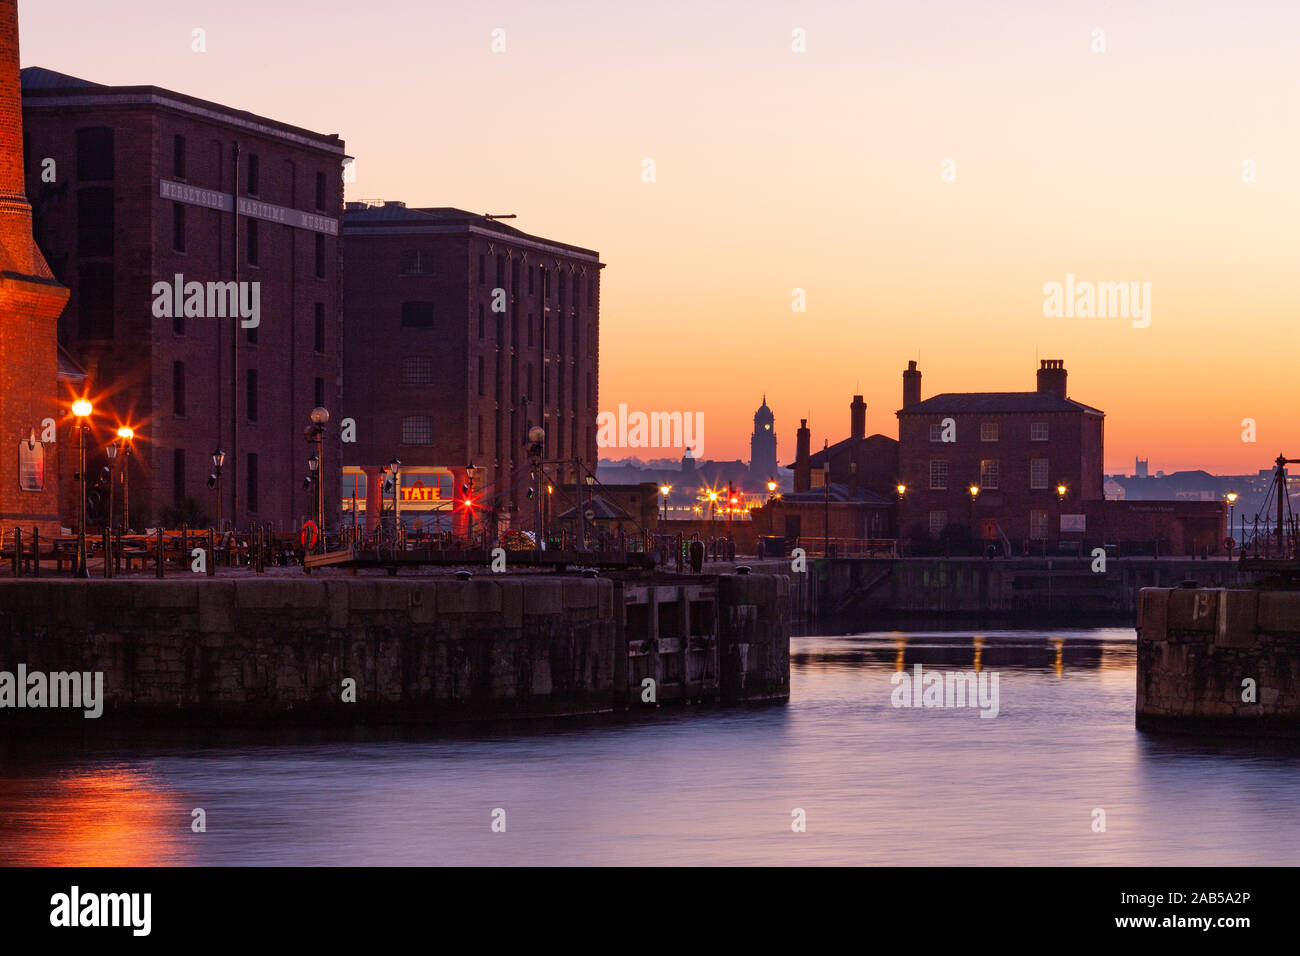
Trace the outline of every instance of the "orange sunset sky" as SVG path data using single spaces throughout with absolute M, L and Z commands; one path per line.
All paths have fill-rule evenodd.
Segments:
M 765 392 L 776 415 L 782 463 L 792 460 L 798 418 L 809 417 L 814 447 L 846 437 L 850 395 L 865 394 L 869 430 L 895 435 L 903 366 L 919 356 L 925 391 L 1033 389 L 1036 357 L 1065 359 L 1071 396 L 1106 411 L 1106 471 L 1131 473 L 1137 454 L 1161 470 L 1257 471 L 1281 451 L 1300 458 L 1300 429 L 1294 420 L 1300 80 L 1295 53 L 1300 14 L 1295 4 L 1129 3 L 698 3 L 501 2 L 483 5 L 348 0 L 23 2 L 22 60 L 103 83 L 152 83 L 344 138 L 358 172 L 347 199 L 378 198 L 518 215 L 522 230 L 599 250 L 603 261 L 600 408 L 704 412 L 707 458 L 747 458 L 751 415 Z M 1127 318 L 1044 318 L 1043 286 L 1070 273 L 1079 280 L 1151 283 L 1151 326 L 1136 330 Z M 807 312 L 791 312 L 792 289 L 806 289 Z M 1256 420 L 1258 443 L 1242 442 L 1242 419 Z M 207 53 L 191 52 L 192 29 L 205 29 Z M 506 52 L 492 53 L 492 30 L 504 29 Z M 806 53 L 791 50 L 794 30 L 806 31 Z M 654 159 L 656 181 L 643 182 L 643 159 Z M 953 160 L 956 182 L 941 178 L 945 158 Z

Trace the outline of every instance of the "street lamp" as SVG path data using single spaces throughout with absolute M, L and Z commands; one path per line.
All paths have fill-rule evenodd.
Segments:
M 394 531 L 395 541 L 400 525 L 400 474 L 401 462 L 395 457 L 389 462 L 389 469 L 393 478 L 393 486 L 394 504 L 393 508 L 394 518 Z
M 113 505 L 115 480 L 113 473 L 113 467 L 118 454 L 119 448 L 117 443 L 111 440 L 105 448 L 105 452 L 108 462 L 108 492 L 107 519 L 104 527 L 107 533 L 107 547 L 105 555 L 104 572 L 105 577 L 112 577 L 113 531 Z
M 1229 491 L 1225 497 L 1230 506 L 1230 516 L 1228 526 L 1228 537 L 1230 541 L 1232 539 L 1233 525 L 1235 513 L 1235 502 L 1239 495 L 1234 491 Z M 1232 549 L 1229 545 L 1228 552 L 1229 559 L 1231 559 Z
M 707 495 L 710 505 L 709 520 L 714 521 L 714 516 L 717 498 L 718 496 L 716 490 L 709 489 Z
M 591 473 L 587 473 L 583 478 L 588 490 L 587 497 L 587 508 L 590 508 L 593 502 L 594 486 L 596 480 L 595 475 Z M 580 508 L 581 534 L 581 540 L 584 551 L 586 548 L 587 537 L 586 518 L 585 510 Z M 594 508 L 592 511 L 594 521 Z
M 122 522 L 124 534 L 129 533 L 129 462 L 132 454 L 134 433 L 132 428 L 124 425 L 118 428 L 117 435 L 122 443 L 123 459 L 122 472 L 123 494 L 123 518 Z
M 465 469 L 468 480 L 464 488 L 465 496 L 465 505 L 468 511 L 467 538 L 472 545 L 473 533 L 473 501 L 474 479 L 477 469 L 471 460 Z
M 976 500 L 980 492 L 980 488 L 978 484 L 972 483 L 968 489 L 970 497 L 970 521 L 972 540 L 972 554 L 975 550 L 975 545 L 978 539 L 977 531 L 975 521 L 975 506 Z
M 222 473 L 226 454 L 219 446 L 211 455 L 213 470 L 210 484 L 216 489 L 216 529 L 218 534 L 222 533 L 221 514 L 222 501 L 221 484 Z
M 830 460 L 827 446 L 824 441 L 823 481 L 825 493 L 824 538 L 824 555 L 829 558 L 829 498 L 830 476 Z
M 768 479 L 767 486 L 769 494 L 769 501 L 774 497 L 777 486 L 777 482 L 772 479 Z
M 530 467 L 534 489 L 539 487 L 544 476 L 540 464 L 544 449 L 544 443 L 546 435 L 545 431 L 540 425 L 534 425 L 527 431 L 527 451 L 530 462 Z M 535 550 L 541 551 L 543 543 L 542 510 L 541 494 L 536 496 L 535 513 Z
M 77 420 L 77 427 L 79 443 L 80 520 L 79 525 L 76 578 L 89 578 L 87 563 L 85 527 L 86 521 L 86 498 L 87 494 L 86 479 L 85 434 L 86 428 L 85 419 L 93 413 L 93 407 L 90 401 L 83 398 L 73 402 L 72 411 Z
M 667 498 L 672 486 L 668 484 L 664 484 L 660 486 L 660 492 L 663 500 L 662 507 L 662 520 L 667 520 Z
M 324 464 L 324 451 L 323 438 L 325 431 L 325 425 L 330 421 L 330 412 L 325 408 L 317 405 L 310 414 L 316 447 L 315 457 L 317 477 L 316 500 L 316 519 L 319 531 L 319 540 L 318 549 L 320 553 L 326 552 L 325 535 L 325 492 L 324 481 L 327 473 Z

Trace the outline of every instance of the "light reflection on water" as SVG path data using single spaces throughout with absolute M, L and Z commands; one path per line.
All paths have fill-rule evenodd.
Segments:
M 799 637 L 792 640 L 792 696 L 787 706 L 665 709 L 640 718 L 544 732 L 286 746 L 143 747 L 98 759 L 81 756 L 8 763 L 0 774 L 0 861 L 29 864 L 765 864 L 1300 864 L 1300 751 L 1294 747 L 1149 736 L 1133 727 L 1135 647 L 1131 628 L 1068 631 L 882 632 L 843 637 Z M 1000 675 L 1000 715 L 984 720 L 977 709 L 893 708 L 891 674 L 920 662 L 925 669 L 983 670 Z M 206 810 L 207 833 L 191 833 L 191 809 Z M 791 811 L 806 811 L 807 833 L 791 833 Z M 507 832 L 491 833 L 491 813 L 505 808 Z M 1106 810 L 1106 833 L 1092 832 L 1093 808 Z

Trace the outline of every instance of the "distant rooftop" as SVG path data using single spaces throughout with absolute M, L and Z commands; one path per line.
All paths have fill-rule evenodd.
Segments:
M 460 227 L 481 229 L 518 239 L 557 247 L 585 257 L 599 259 L 599 254 L 594 250 L 526 233 L 497 219 L 452 207 L 410 207 L 399 201 L 364 200 L 348 202 L 345 207 L 344 222 L 345 231 L 374 227 L 397 226 L 448 228 Z
M 923 415 L 968 413 L 973 414 L 1017 413 L 1080 412 L 1104 415 L 1100 410 L 1069 399 L 1063 399 L 1049 392 L 1019 392 L 947 393 L 937 395 L 898 411 L 898 415 Z

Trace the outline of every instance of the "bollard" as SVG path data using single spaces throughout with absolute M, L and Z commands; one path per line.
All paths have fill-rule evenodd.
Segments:
M 164 541 L 163 530 L 160 526 L 157 531 L 156 560 L 156 578 L 161 579 L 164 577 Z
M 215 545 L 215 529 L 210 526 L 208 530 L 208 551 L 206 565 L 206 574 L 210 577 L 215 575 L 216 562 Z
M 22 533 L 20 527 L 15 527 L 14 532 L 14 546 L 13 559 L 12 563 L 14 577 L 22 576 Z
M 39 528 L 33 525 L 33 577 L 39 577 L 40 563 L 39 536 Z

